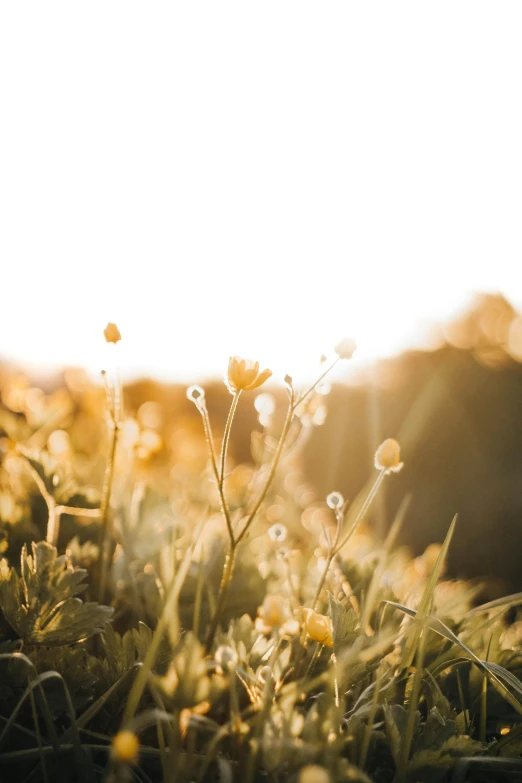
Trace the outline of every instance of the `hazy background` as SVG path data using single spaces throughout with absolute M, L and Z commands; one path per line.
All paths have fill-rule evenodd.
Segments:
M 279 373 L 303 374 L 343 334 L 353 335 L 360 345 L 359 362 L 424 342 L 432 323 L 464 308 L 472 291 L 499 291 L 521 306 L 522 108 L 520 97 L 522 7 L 517 3 L 316 3 L 301 2 L 229 3 L 4 3 L 0 9 L 0 262 L 1 266 L 0 355 L 40 364 L 75 363 L 97 371 L 106 363 L 100 332 L 107 320 L 116 320 L 124 334 L 119 363 L 127 376 L 148 371 L 161 377 L 186 380 L 220 371 L 230 352 L 256 357 Z
M 455 511 L 461 515 L 449 563 L 455 574 L 488 573 L 520 586 L 522 395 L 522 272 L 522 104 L 520 100 L 522 5 L 514 2 L 229 3 L 2 3 L 0 16 L 0 359 L 30 368 L 33 384 L 52 391 L 48 371 L 71 364 L 95 375 L 114 360 L 101 335 L 107 320 L 117 321 L 124 338 L 117 348 L 119 369 L 127 380 L 145 375 L 182 385 L 164 387 L 148 382 L 127 391 L 130 416 L 149 400 L 160 400 L 168 417 L 183 416 L 199 434 L 195 411 L 183 397 L 186 383 L 221 376 L 231 352 L 251 357 L 272 368 L 276 383 L 289 371 L 298 382 L 317 373 L 318 359 L 346 334 L 360 345 L 356 358 L 338 369 L 333 380 L 351 379 L 351 388 L 334 387 L 325 426 L 316 430 L 306 449 L 306 468 L 319 498 L 337 488 L 353 499 L 372 471 L 372 452 L 383 437 L 400 437 L 407 468 L 389 484 L 372 512 L 375 529 L 383 533 L 405 492 L 415 493 L 402 539 L 419 551 L 431 541 L 441 540 Z M 257 420 L 246 404 L 240 410 L 233 448 L 238 459 L 249 459 L 248 433 Z M 208 394 L 217 432 L 226 418 L 228 396 L 220 381 Z M 16 377 L 0 382 L 6 400 Z M 392 359 L 409 347 L 427 350 Z M 495 295 L 474 300 L 476 291 Z

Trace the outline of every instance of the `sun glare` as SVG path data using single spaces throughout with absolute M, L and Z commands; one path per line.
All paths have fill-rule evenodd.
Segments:
M 33 8 L 29 19 L 17 3 L 3 7 L 0 29 L 0 68 L 11 76 L 0 83 L 0 101 L 9 121 L 0 127 L 3 158 L 0 189 L 3 302 L 0 311 L 1 356 L 48 365 L 71 363 L 97 371 L 106 362 L 101 332 L 108 319 L 118 322 L 124 337 L 119 350 L 122 372 L 191 380 L 222 371 L 231 353 L 254 357 L 278 374 L 304 372 L 343 335 L 352 335 L 359 345 L 356 362 L 390 354 L 429 338 L 431 325 L 463 307 L 472 290 L 502 291 L 518 305 L 522 303 L 519 274 L 522 239 L 518 227 L 522 165 L 522 109 L 516 96 L 522 63 L 516 25 L 504 23 L 505 6 L 452 4 L 450 27 L 438 6 L 381 4 L 378 25 L 370 6 L 335 3 L 335 25 L 328 9 L 298 4 L 269 4 L 279 23 L 263 8 L 232 3 L 206 6 L 204 20 L 194 5 L 160 4 L 143 15 L 138 7 L 116 2 L 104 7 L 104 25 L 79 7 L 58 3 Z M 467 60 L 463 64 L 461 40 L 466 39 Z M 64 17 L 69 35 L 61 35 Z

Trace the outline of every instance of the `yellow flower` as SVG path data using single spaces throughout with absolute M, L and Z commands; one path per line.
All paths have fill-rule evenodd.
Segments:
M 333 647 L 333 628 L 331 618 L 320 614 L 309 608 L 303 608 L 302 613 L 304 628 L 311 639 L 327 647 Z
M 230 357 L 228 368 L 227 377 L 225 383 L 229 391 L 233 394 L 239 391 L 249 391 L 260 387 L 272 374 L 271 370 L 266 369 L 259 373 L 259 363 L 244 359 L 238 356 Z
M 320 766 L 316 765 L 309 765 L 302 768 L 299 775 L 298 783 L 330 783 L 331 779 L 327 770 Z
M 393 472 L 399 472 L 403 466 L 403 464 L 400 460 L 400 448 L 399 444 L 395 439 L 389 438 L 384 441 L 378 448 L 375 454 L 374 461 L 375 467 L 379 470 L 385 470 Z
M 120 331 L 115 323 L 109 322 L 104 330 L 104 335 L 107 343 L 113 343 L 115 344 L 122 339 Z
M 128 730 L 124 730 L 117 733 L 114 737 L 112 743 L 112 755 L 120 763 L 134 764 L 137 762 L 139 753 L 139 740 L 134 732 Z

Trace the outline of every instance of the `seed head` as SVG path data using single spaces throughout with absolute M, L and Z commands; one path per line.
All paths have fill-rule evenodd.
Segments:
M 327 504 L 332 510 L 336 510 L 342 508 L 344 501 L 343 495 L 339 491 L 334 491 L 329 494 L 326 499 Z
M 115 760 L 121 763 L 130 764 L 134 764 L 137 762 L 139 753 L 139 740 L 134 732 L 127 730 L 122 730 L 115 735 L 112 742 L 112 755 Z
M 106 342 L 115 344 L 122 339 L 120 331 L 115 323 L 109 322 L 104 330 L 104 334 Z
M 273 373 L 267 369 L 259 372 L 259 363 L 238 356 L 230 357 L 225 384 L 232 395 L 239 391 L 249 391 L 260 387 Z
M 351 359 L 353 355 L 357 348 L 355 341 L 351 338 L 346 337 L 340 340 L 335 347 L 335 351 L 341 359 Z
M 188 388 L 186 393 L 187 399 L 195 404 L 200 410 L 204 407 L 205 403 L 205 392 L 203 388 L 196 384 L 189 387 Z
M 275 542 L 281 543 L 286 540 L 288 531 L 285 525 L 281 523 L 277 523 L 268 528 L 268 534 L 271 540 Z
M 383 441 L 375 453 L 374 462 L 376 469 L 381 470 L 385 470 L 389 472 L 398 472 L 402 469 L 403 464 L 400 460 L 400 448 L 399 443 L 394 439 L 390 438 Z

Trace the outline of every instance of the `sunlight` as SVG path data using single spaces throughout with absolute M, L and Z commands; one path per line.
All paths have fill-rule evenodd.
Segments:
M 233 3 L 207 8 L 204 24 L 195 6 L 164 6 L 150 14 L 116 3 L 104 8 L 105 24 L 67 4 L 36 7 L 29 21 L 16 5 L 2 9 L 10 24 L 0 25 L 0 66 L 15 76 L 0 83 L 2 107 L 13 120 L 0 128 L 4 157 L 0 189 L 3 302 L 0 311 L 0 355 L 46 365 L 73 363 L 97 372 L 105 362 L 101 331 L 108 320 L 116 320 L 124 336 L 119 356 L 124 374 L 151 373 L 190 381 L 196 374 L 221 372 L 230 352 L 255 357 L 279 374 L 303 372 L 345 334 L 359 343 L 358 362 L 389 354 L 429 338 L 430 326 L 463 307 L 473 290 L 500 291 L 522 305 L 519 272 L 522 242 L 518 226 L 518 190 L 522 168 L 522 108 L 513 100 L 522 61 L 515 25 L 504 25 L 503 8 L 451 6 L 452 26 L 428 6 L 383 4 L 377 27 L 370 7 L 336 4 L 336 20 L 297 4 L 271 5 L 280 20 L 276 27 L 257 9 Z M 486 161 L 480 151 L 500 131 L 503 140 Z M 63 13 L 81 34 L 63 38 L 60 23 Z M 420 29 L 431 29 L 428 37 L 410 38 L 412 12 Z M 472 69 L 462 68 L 460 40 L 464 36 Z M 239 12 L 246 37 L 238 38 L 234 24 Z M 483 58 L 485 36 L 489 54 Z

